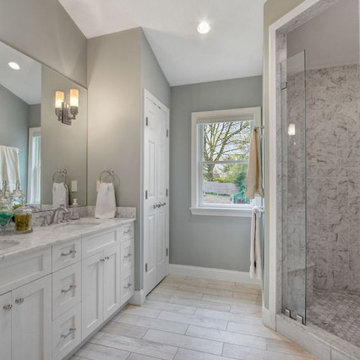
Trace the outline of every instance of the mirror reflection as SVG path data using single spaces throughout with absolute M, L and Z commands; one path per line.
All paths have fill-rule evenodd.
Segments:
M 43 208 L 56 208 L 61 205 L 70 206 L 76 200 L 79 205 L 86 205 L 87 127 L 87 90 L 66 77 L 16 50 L 0 42 L 0 106 L 2 110 L 0 122 L 1 126 L 0 137 L 0 186 L 2 196 L 11 199 L 14 207 L 24 203 Z

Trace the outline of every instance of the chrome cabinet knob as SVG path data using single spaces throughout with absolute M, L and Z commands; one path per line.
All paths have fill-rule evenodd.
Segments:
M 15 303 L 18 304 L 22 304 L 24 302 L 24 298 L 19 298 L 15 300 Z
M 12 307 L 12 305 L 10 304 L 6 304 L 8 305 L 4 305 L 3 308 L 4 311 L 11 311 Z

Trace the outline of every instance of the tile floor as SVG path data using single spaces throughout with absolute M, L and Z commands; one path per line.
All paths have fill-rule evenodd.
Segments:
M 314 298 L 311 305 L 307 310 L 307 321 L 351 343 L 356 346 L 360 347 L 360 326 L 359 322 L 360 314 L 360 294 L 358 293 L 347 291 L 337 291 L 315 290 L 314 293 Z
M 233 359 L 248 360 L 309 360 L 314 358 L 297 346 L 262 325 L 261 316 L 261 295 L 259 287 L 254 285 L 244 285 L 227 282 L 175 276 L 169 276 L 150 294 L 142 308 L 130 305 L 110 322 L 73 356 L 72 360 L 157 360 L 229 360 Z

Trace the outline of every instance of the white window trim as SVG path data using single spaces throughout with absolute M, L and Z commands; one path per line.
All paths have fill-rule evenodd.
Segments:
M 252 107 L 250 108 L 242 108 L 226 110 L 209 111 L 201 112 L 193 112 L 192 115 L 191 165 L 191 205 L 190 210 L 193 215 L 224 216 L 251 217 L 252 213 L 252 205 L 245 204 L 237 207 L 231 206 L 201 206 L 199 201 L 198 166 L 199 159 L 198 156 L 197 131 L 197 124 L 210 121 L 211 120 L 232 121 L 247 117 L 255 120 L 255 126 L 261 126 L 261 107 Z M 260 205 L 261 201 L 259 197 L 255 201 L 256 205 Z
M 41 127 L 31 127 L 29 128 L 28 139 L 28 166 L 27 173 L 28 171 L 27 196 L 27 197 L 30 202 L 30 194 L 32 193 L 31 184 L 32 184 L 31 179 L 31 170 L 33 166 L 32 158 L 33 150 L 33 142 L 32 140 L 34 136 L 34 134 L 40 133 L 41 135 Z M 39 204 L 35 204 L 33 205 L 37 205 Z

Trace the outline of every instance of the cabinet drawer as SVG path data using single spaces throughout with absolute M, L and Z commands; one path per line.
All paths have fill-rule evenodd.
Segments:
M 56 320 L 53 323 L 52 335 L 53 351 L 53 360 L 60 360 L 62 359 L 77 346 L 81 343 L 81 304 L 79 304 L 70 310 L 62 315 Z
M 128 241 L 123 241 L 121 244 L 121 264 L 123 265 L 127 265 L 133 263 L 134 257 L 134 244 L 133 240 L 126 240 Z
M 4 293 L 37 279 L 51 273 L 51 249 L 47 248 L 33 253 L 17 257 L 14 259 L 6 259 L 0 262 L 0 294 Z
M 124 225 L 119 229 L 120 237 L 121 241 L 123 241 L 134 238 L 134 225 L 133 223 L 129 223 L 129 224 Z
M 53 271 L 56 271 L 65 267 L 73 264 L 81 260 L 81 239 L 77 239 L 62 244 L 54 245 L 52 249 L 53 265 Z
M 60 315 L 73 307 L 81 301 L 81 263 L 79 262 L 75 264 L 53 273 L 53 320 Z
M 100 251 L 107 246 L 118 243 L 117 242 L 117 234 L 116 230 L 113 230 L 108 232 L 96 235 L 83 238 L 82 240 L 83 258 L 86 258 L 95 254 Z
M 134 293 L 134 277 L 132 272 L 130 275 L 122 277 L 121 286 L 121 305 L 122 305 L 130 299 Z

